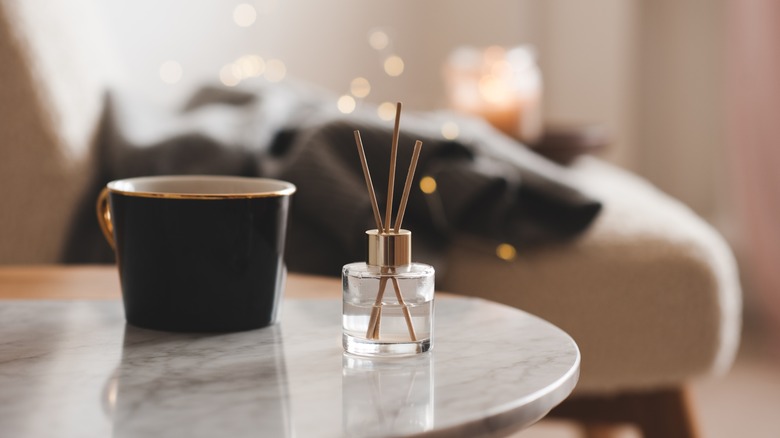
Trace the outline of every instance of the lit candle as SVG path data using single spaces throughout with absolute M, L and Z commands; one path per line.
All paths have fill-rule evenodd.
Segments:
M 468 114 L 480 116 L 504 133 L 528 143 L 533 143 L 541 134 L 542 129 L 541 116 L 542 85 L 541 74 L 535 62 L 533 51 L 524 45 L 507 50 L 496 45 L 482 50 L 465 47 L 457 49 L 451 54 L 445 71 L 450 102 L 453 108 Z

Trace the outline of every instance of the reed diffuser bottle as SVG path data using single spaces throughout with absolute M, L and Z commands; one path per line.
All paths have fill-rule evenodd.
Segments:
M 425 352 L 432 348 L 434 299 L 434 268 L 426 264 L 412 262 L 411 232 L 401 228 L 404 214 L 422 142 L 416 142 L 403 193 L 395 221 L 391 226 L 393 193 L 401 104 L 398 102 L 393 135 L 385 221 L 381 218 L 359 131 L 355 131 L 355 138 L 377 228 L 366 231 L 367 241 L 367 262 L 358 262 L 345 265 L 342 271 L 343 297 L 343 345 L 346 351 L 353 354 L 372 356 L 392 356 L 416 354 Z

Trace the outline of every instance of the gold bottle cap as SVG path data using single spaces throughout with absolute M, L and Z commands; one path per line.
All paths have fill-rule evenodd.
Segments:
M 402 229 L 397 232 L 383 233 L 376 229 L 366 231 L 368 242 L 367 265 L 386 267 L 392 267 L 406 265 L 411 263 L 411 231 Z

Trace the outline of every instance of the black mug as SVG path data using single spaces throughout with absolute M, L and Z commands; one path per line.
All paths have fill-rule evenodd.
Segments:
M 118 180 L 108 183 L 97 199 L 97 213 L 104 235 L 115 250 L 119 272 L 126 319 L 131 325 L 158 330 L 211 332 L 238 331 L 265 327 L 276 322 L 286 276 L 284 253 L 290 198 L 297 188 L 291 183 L 272 179 L 223 176 L 154 176 Z

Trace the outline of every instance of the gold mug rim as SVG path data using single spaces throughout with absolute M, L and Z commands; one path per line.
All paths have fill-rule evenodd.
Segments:
M 119 179 L 108 182 L 106 186 L 109 192 L 127 196 L 151 198 L 174 199 L 215 200 L 264 198 L 288 196 L 294 194 L 297 189 L 295 185 L 287 181 L 271 178 L 222 175 L 158 175 L 154 176 L 143 176 Z M 241 193 L 188 193 L 166 192 L 133 191 L 123 190 L 115 187 L 118 183 L 140 179 L 151 180 L 243 180 L 265 181 L 282 184 L 285 188 L 275 190 Z

